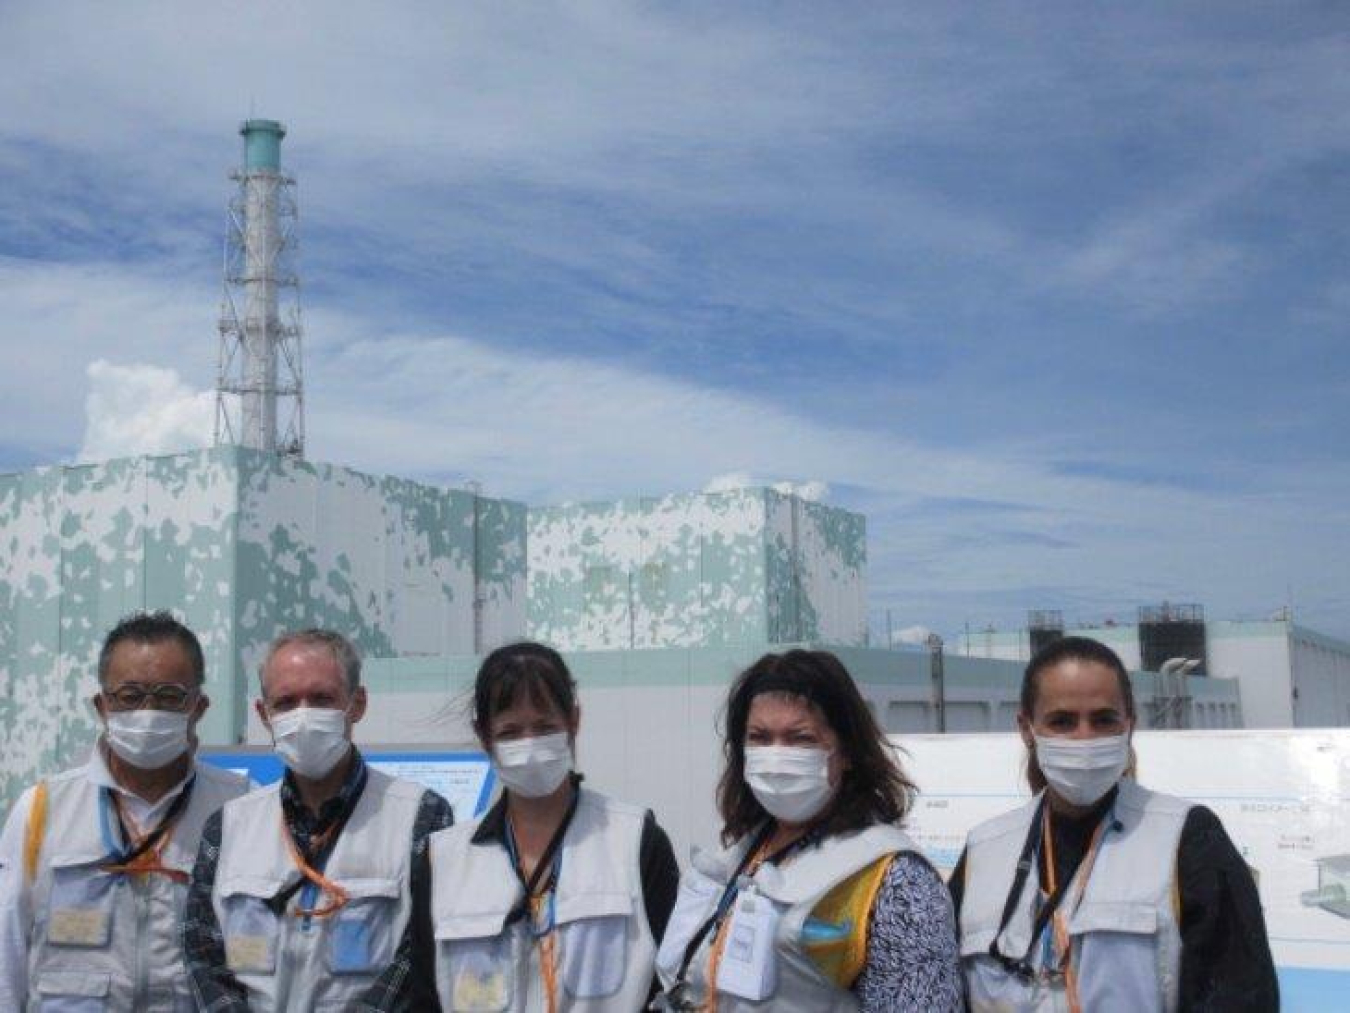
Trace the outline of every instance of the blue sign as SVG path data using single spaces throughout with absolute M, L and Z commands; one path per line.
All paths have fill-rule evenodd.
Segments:
M 457 821 L 474 818 L 485 813 L 492 796 L 496 778 L 487 754 L 477 752 L 450 752 L 402 750 L 398 751 L 362 750 L 362 756 L 371 767 L 384 773 L 418 783 L 446 798 L 452 806 Z M 221 748 L 199 751 L 198 758 L 219 767 L 248 775 L 258 785 L 267 785 L 279 781 L 285 768 L 274 752 L 241 746 L 235 749 Z

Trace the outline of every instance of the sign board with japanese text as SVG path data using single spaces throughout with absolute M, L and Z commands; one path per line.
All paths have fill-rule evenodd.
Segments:
M 1253 871 L 1259 888 L 1274 957 L 1280 973 L 1283 1010 L 1343 1009 L 1350 993 L 1350 730 L 1142 731 L 1134 736 L 1140 783 L 1155 790 L 1187 798 L 1213 809 Z M 1025 750 L 1017 735 L 992 734 L 892 735 L 906 768 L 923 792 L 906 826 L 911 835 L 944 875 L 951 873 L 971 827 L 1026 800 L 1028 793 L 1023 777 Z

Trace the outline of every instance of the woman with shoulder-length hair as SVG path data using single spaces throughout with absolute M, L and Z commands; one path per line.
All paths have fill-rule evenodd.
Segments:
M 1064 637 L 1038 651 L 1025 669 L 1017 724 L 1027 750 L 1027 778 L 1035 797 L 1018 809 L 981 824 L 971 832 L 950 884 L 959 915 L 962 960 L 971 1010 L 977 1013 L 1063 1010 L 1114 1013 L 1183 1010 L 1277 1010 L 1278 988 L 1257 893 L 1251 874 L 1215 815 L 1207 808 L 1142 788 L 1133 778 L 1132 736 L 1137 714 L 1128 672 L 1108 646 L 1084 637 Z
M 499 648 L 484 659 L 475 680 L 472 725 L 503 786 L 500 798 L 482 818 L 458 824 L 429 838 L 427 869 L 414 880 L 413 975 L 422 987 L 411 1008 L 500 1013 L 614 1013 L 643 1009 L 654 990 L 653 961 L 675 897 L 679 872 L 669 840 L 649 810 L 621 803 L 581 786 L 581 776 L 574 772 L 576 736 L 581 722 L 575 683 L 561 655 L 544 645 L 524 641 Z
M 847 671 L 836 657 L 826 652 L 794 650 L 762 657 L 734 682 L 727 705 L 724 747 L 726 767 L 717 790 L 724 848 L 715 854 L 695 849 L 656 961 L 663 989 L 656 1008 L 675 1010 L 875 1011 L 960 1009 L 961 995 L 951 902 L 940 879 L 899 826 L 916 794 Z

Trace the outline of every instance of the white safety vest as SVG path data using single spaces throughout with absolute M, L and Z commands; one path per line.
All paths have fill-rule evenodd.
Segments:
M 425 789 L 368 767 L 366 786 L 321 871 L 325 877 L 346 890 L 349 900 L 338 912 L 322 918 L 297 915 L 298 910 L 323 906 L 328 900 L 309 884 L 291 896 L 284 914 L 275 914 L 266 903 L 299 875 L 284 832 L 279 782 L 224 806 L 221 843 L 212 900 L 224 940 L 228 968 L 247 992 L 251 1011 L 344 1011 L 391 962 L 410 916 L 409 866 L 415 820 Z
M 581 788 L 576 811 L 562 841 L 559 873 L 554 892 L 552 946 L 554 951 L 555 1009 L 561 1013 L 626 1013 L 644 1008 L 651 984 L 655 949 L 644 901 L 639 858 L 645 811 Z M 436 947 L 436 986 L 445 1013 L 532 1013 L 549 1009 L 541 957 L 545 947 L 533 939 L 529 917 L 506 926 L 507 917 L 522 900 L 524 891 L 506 849 L 497 843 L 472 844 L 480 820 L 439 831 L 430 838 L 431 915 Z
M 816 905 L 835 887 L 885 856 L 919 850 L 898 826 L 879 823 L 861 831 L 832 836 L 792 857 L 780 866 L 763 864 L 739 894 L 754 892 L 771 902 L 776 916 L 771 945 L 767 950 L 763 979 L 773 984 L 766 998 L 752 1001 L 718 988 L 717 1007 L 719 1013 L 772 1009 L 775 1013 L 821 1013 L 860 1010 L 857 997 L 825 976 L 803 946 L 803 930 Z M 707 924 L 752 842 L 746 838 L 729 848 L 714 852 L 693 848 L 690 867 L 682 877 L 677 901 L 658 954 L 657 966 L 663 988 L 669 991 L 675 984 L 690 941 Z M 702 1009 L 707 1005 L 710 988 L 708 977 L 711 949 L 716 933 L 708 931 L 690 961 L 674 1009 Z M 721 968 L 726 966 L 726 947 Z
M 1071 960 L 1081 1008 L 1089 1013 L 1145 1013 L 1176 1010 L 1181 946 L 1178 923 L 1175 869 L 1182 828 L 1192 803 L 1143 789 L 1131 780 L 1122 780 L 1085 887 L 1080 882 L 1086 861 L 1065 893 L 1062 910 L 1071 942 Z M 1041 796 L 1022 807 L 977 826 L 968 837 L 960 918 L 961 952 L 971 1010 L 977 1013 L 1022 1013 L 1070 1009 L 1064 979 L 1039 975 L 1029 982 L 1008 971 L 989 954 Z M 1017 960 L 1027 951 L 1041 892 L 1035 869 L 1029 874 L 1009 924 L 999 938 L 999 952 Z M 1033 966 L 1042 966 L 1042 946 L 1032 951 Z M 1081 903 L 1073 904 L 1082 886 Z
M 92 781 L 84 767 L 60 773 L 47 781 L 48 798 L 44 833 L 32 888 L 33 925 L 29 945 L 29 1010 L 185 1011 L 193 1008 L 179 936 L 188 887 L 163 874 L 127 875 L 100 871 L 99 865 L 122 846 L 117 819 L 105 789 Z M 191 796 L 160 853 L 163 866 L 191 875 L 205 821 L 227 802 L 249 790 L 247 778 L 204 764 L 196 764 Z

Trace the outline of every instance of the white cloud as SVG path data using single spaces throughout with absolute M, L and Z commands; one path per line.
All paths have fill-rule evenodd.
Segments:
M 141 364 L 117 365 L 98 359 L 86 366 L 89 390 L 86 400 L 86 424 L 82 444 L 77 456 L 80 462 L 98 461 L 118 457 L 177 452 L 209 445 L 213 435 L 214 392 L 194 390 L 172 369 Z
M 893 607 L 896 621 L 952 629 L 996 597 L 1014 601 L 997 618 L 1028 608 L 1018 590 L 1034 583 L 1037 602 L 1055 608 L 1059 593 L 1121 609 L 1153 597 L 1204 601 L 1215 616 L 1266 605 L 1251 589 L 1295 586 L 1302 598 L 1334 599 L 1350 555 L 1342 530 L 1350 523 L 1350 483 L 1344 473 L 1271 472 L 1266 491 L 1240 496 L 1055 473 L 1044 449 L 994 443 L 983 449 L 934 447 L 886 431 L 839 425 L 799 415 L 773 400 L 584 358 L 511 352 L 435 330 L 393 332 L 377 317 L 341 316 L 319 309 L 306 316 L 311 342 L 307 370 L 309 457 L 367 470 L 449 483 L 478 478 L 487 492 L 536 504 L 758 484 L 757 476 L 824 475 L 836 486 L 835 500 L 868 516 L 869 578 L 874 607 Z M 180 365 L 210 359 L 212 293 L 186 290 L 172 278 L 120 267 L 10 269 L 0 262 L 0 287 L 12 312 L 0 321 L 0 346 L 26 349 L 0 373 L 0 393 L 32 407 L 5 413 L 12 433 L 34 447 L 42 436 L 93 458 L 203 444 L 210 439 L 211 395 L 204 390 L 206 367 L 184 377 Z M 947 501 L 1016 503 L 1016 511 L 943 513 Z M 68 379 L 90 362 L 86 430 L 80 431 L 82 388 Z M 123 348 L 131 365 L 108 363 L 108 348 Z M 68 340 L 29 341 L 33 334 L 70 336 Z
M 993 14 L 972 28 L 961 16 L 910 8 L 834 17 L 811 5 L 782 5 L 774 15 L 587 1 L 542 14 L 501 6 L 349 4 L 335 21 L 326 4 L 293 3 L 282 20 L 266 9 L 136 4 L 9 5 L 0 43 L 0 225 L 9 249 L 88 260 L 64 265 L 0 259 L 0 385 L 5 449 L 24 460 L 122 452 L 190 435 L 193 407 L 214 366 L 219 237 L 238 120 L 250 110 L 287 121 L 286 162 L 299 176 L 305 250 L 310 456 L 401 475 L 482 480 L 490 491 L 536 502 L 701 488 L 713 482 L 823 476 L 836 502 L 867 512 L 874 603 L 913 602 L 905 618 L 930 620 L 932 602 L 984 600 L 1034 584 L 1094 597 L 1144 587 L 1212 606 L 1291 584 L 1344 601 L 1345 472 L 1253 468 L 1269 493 L 1225 496 L 1056 475 L 1049 464 L 1075 434 L 1043 429 L 1039 445 L 1012 444 L 996 420 L 969 434 L 1009 405 L 1036 414 L 1031 366 L 1057 351 L 1014 333 L 1019 309 L 1051 322 L 1064 289 L 1083 297 L 1081 325 L 1221 298 L 1255 267 L 1247 228 L 1222 228 L 1225 207 L 1263 207 L 1262 192 L 1307 205 L 1309 219 L 1330 205 L 1310 191 L 1290 192 L 1290 167 L 1334 165 L 1350 134 L 1343 38 L 1303 24 L 1282 35 L 1146 11 L 1115 16 L 1108 30 L 1077 31 L 1070 15 Z M 733 390 L 747 337 L 766 324 L 788 344 L 818 330 L 819 361 L 845 362 L 860 333 L 877 335 L 871 379 L 896 397 L 839 425 L 821 405 L 857 402 L 859 383 L 810 376 L 810 397 L 791 396 L 767 361 L 753 391 Z M 682 379 L 647 368 L 567 354 L 562 336 L 544 346 L 551 313 L 627 337 L 636 363 L 660 341 L 684 342 L 688 306 L 714 320 L 714 354 L 680 363 Z M 83 435 L 81 368 L 99 358 L 172 370 L 136 404 L 103 387 Z M 464 315 L 436 300 L 447 277 L 492 278 L 484 265 L 557 292 L 523 324 L 491 284 L 470 292 Z M 958 432 L 942 443 L 918 441 L 891 410 L 921 391 Z M 950 496 L 1023 504 L 1016 517 L 922 512 L 915 504 Z M 1135 446 L 1151 412 L 1142 408 L 1109 425 L 1117 446 Z M 932 333 L 948 368 L 898 350 L 916 332 Z M 1092 80 L 1062 54 L 1065 33 L 1086 41 Z M 988 190 L 978 165 L 1018 165 L 1007 190 Z M 1334 422 L 1343 399 L 1308 398 L 1309 411 Z M 1095 428 L 1094 389 L 1085 377 L 1081 426 Z M 505 350 L 506 341 L 550 348 L 533 356 Z M 997 329 L 986 333 L 980 311 L 993 305 Z M 1107 167 L 1136 165 L 1121 181 Z
M 97 159 L 95 206 L 135 214 L 145 229 L 160 230 L 154 202 L 191 197 L 220 207 L 225 159 L 238 151 L 230 132 L 251 104 L 291 123 L 287 154 L 300 167 L 306 216 L 331 219 L 344 231 L 398 228 L 413 262 L 442 250 L 446 235 L 463 235 L 475 192 L 511 180 L 537 192 L 633 200 L 659 215 L 727 210 L 811 224 L 832 220 L 876 258 L 896 253 L 890 235 L 923 256 L 952 254 L 1019 274 L 1023 285 L 1059 284 L 1098 294 L 1109 289 L 1133 306 L 1141 291 L 1167 306 L 1243 275 L 1244 249 L 1211 236 L 1206 208 L 1249 199 L 1246 188 L 1299 160 L 1337 154 L 1350 135 L 1343 45 L 1311 33 L 1301 44 L 1241 47 L 1155 13 L 1117 15 L 1117 31 L 1084 35 L 1103 80 L 1084 88 L 1079 65 L 1055 52 L 1065 26 L 994 13 L 975 29 L 951 15 L 914 9 L 838 19 L 787 4 L 774 18 L 606 3 L 573 4 L 547 13 L 413 4 L 394 16 L 382 5 L 350 3 L 336 22 L 325 4 L 299 2 L 280 21 L 264 8 L 81 3 L 23 6 L 9 12 L 0 53 L 0 139 L 36 141 Z M 899 136 L 916 153 L 1044 135 L 1130 146 L 1136 118 L 1155 108 L 1212 128 L 1210 153 L 1167 182 L 1168 200 L 1113 201 L 1059 241 L 906 170 L 902 159 L 878 172 L 867 153 Z M 477 224 L 539 254 L 582 260 L 605 257 L 612 273 L 652 274 L 649 253 L 627 230 L 593 227 L 603 242 L 579 242 L 494 204 Z M 775 285 L 740 271 L 728 285 L 745 303 L 849 306 L 846 291 L 809 296 L 794 277 Z M 783 85 L 783 66 L 795 67 L 794 85 Z M 448 192 L 460 199 L 429 207 Z
M 893 644 L 918 645 L 925 645 L 928 638 L 934 632 L 925 625 L 910 625 L 892 632 L 892 638 Z
M 717 475 L 703 486 L 703 492 L 714 493 L 746 488 L 767 486 L 783 495 L 794 495 L 804 500 L 815 502 L 824 501 L 829 495 L 830 490 L 827 483 L 817 480 L 798 482 L 781 480 L 777 481 L 765 481 L 754 478 L 748 472 L 736 471 Z
M 734 491 L 739 489 L 755 487 L 756 483 L 748 472 L 738 471 L 717 475 L 706 483 L 703 488 L 704 493 L 717 493 Z
M 818 480 L 810 480 L 801 482 L 782 481 L 773 483 L 772 488 L 779 493 L 786 495 L 794 495 L 804 500 L 815 502 L 822 502 L 829 496 L 830 490 L 828 483 Z
M 0 403 L 3 407 L 7 446 L 25 448 L 43 460 L 67 457 L 83 442 L 87 407 L 84 369 L 97 359 L 146 364 L 175 370 L 189 386 L 199 391 L 209 387 L 218 339 L 215 328 L 219 289 L 208 264 L 202 266 L 195 282 L 191 273 L 141 268 L 115 263 L 58 264 L 0 258 L 0 298 L 6 309 L 0 316 L 0 348 L 6 351 L 6 368 L 0 370 Z

